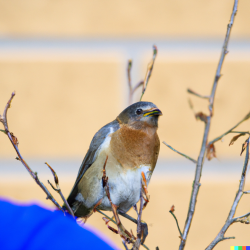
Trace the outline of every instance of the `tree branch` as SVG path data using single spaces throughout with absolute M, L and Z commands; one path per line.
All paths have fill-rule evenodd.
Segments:
M 131 76 L 132 60 L 130 60 L 128 61 L 127 72 L 128 81 L 129 91 L 129 105 L 133 104 L 132 103 L 133 96 L 136 90 L 141 86 L 143 86 L 144 82 L 145 81 L 141 81 L 133 87 L 132 88 Z
M 190 157 L 180 152 L 173 148 L 164 141 L 163 140 L 163 144 L 164 144 L 168 147 L 175 152 L 188 159 L 194 163 L 195 163 L 196 165 L 197 161 Z
M 188 88 L 187 91 L 189 93 L 201 98 L 205 99 L 209 99 L 210 97 L 211 96 L 207 96 L 201 95 L 194 91 Z
M 133 96 L 136 90 L 141 86 L 143 86 L 142 93 L 140 98 L 140 102 L 146 90 L 147 86 L 153 70 L 153 68 L 157 53 L 157 48 L 154 44 L 153 49 L 153 57 L 149 64 L 148 63 L 146 74 L 144 80 L 145 81 L 140 81 L 138 84 L 133 87 L 132 88 L 131 76 L 132 60 L 129 60 L 128 63 L 127 70 L 127 74 L 129 90 L 129 105 L 133 103 L 132 102 Z
M 189 208 L 183 232 L 183 236 L 180 243 L 179 250 L 184 249 L 189 231 L 191 226 L 192 221 L 195 210 L 197 198 L 200 186 L 200 182 L 204 160 L 205 153 L 208 136 L 211 122 L 211 119 L 213 115 L 214 99 L 216 90 L 218 83 L 219 78 L 220 80 L 221 74 L 221 70 L 224 60 L 226 54 L 228 53 L 227 48 L 231 30 L 237 10 L 238 0 L 235 0 L 233 9 L 230 22 L 227 27 L 227 30 L 222 50 L 221 55 L 217 69 L 214 81 L 209 100 L 209 108 L 210 114 L 207 118 L 207 122 L 205 123 L 205 127 L 203 139 L 201 148 L 196 167 L 195 177 L 194 179 Z
M 144 94 L 146 90 L 148 83 L 149 80 L 151 76 L 153 69 L 154 64 L 157 54 L 157 48 L 154 44 L 153 49 L 153 57 L 151 61 L 148 65 L 146 74 L 144 80 L 143 84 L 143 88 L 140 100 L 141 101 Z
M 10 107 L 12 101 L 15 95 L 15 92 L 13 92 L 10 99 L 8 101 L 4 111 L 3 116 L 0 116 L 0 122 L 2 122 L 4 126 L 5 130 L 5 134 L 6 133 L 16 152 L 18 156 L 17 159 L 21 161 L 21 162 L 24 166 L 31 176 L 35 181 L 47 195 L 46 199 L 50 199 L 54 204 L 57 208 L 64 212 L 64 211 L 62 208 L 54 198 L 43 183 L 39 180 L 37 173 L 34 173 L 23 158 L 20 153 L 18 147 L 18 141 L 16 137 L 11 133 L 9 131 L 7 119 L 7 112 Z
M 249 132 L 245 132 L 231 131 L 233 130 L 237 127 L 242 123 L 250 118 L 250 111 L 245 117 L 234 126 L 226 132 L 214 139 L 207 144 L 209 145 L 214 144 L 216 142 L 220 140 L 225 136 L 230 133 L 247 133 Z
M 175 220 L 177 225 L 178 230 L 180 234 L 180 238 L 182 239 L 182 233 L 179 226 L 178 221 L 175 215 L 174 214 L 175 209 L 174 205 L 173 205 L 170 210 L 169 212 L 171 213 Z
M 244 191 L 244 194 L 250 194 L 250 190 L 246 191 Z
M 62 199 L 66 207 L 68 212 L 74 217 L 72 218 L 75 218 L 74 213 L 68 203 L 61 191 L 61 189 L 59 185 L 59 180 L 57 175 L 53 168 L 46 162 L 45 163 L 50 169 L 54 177 L 54 180 L 57 188 L 53 188 L 55 187 L 50 183 L 49 179 L 48 182 L 53 189 L 57 192 L 58 192 Z
M 249 160 L 249 146 L 250 138 L 249 136 L 247 144 L 245 160 L 244 161 L 243 168 L 241 176 L 241 178 L 238 190 L 232 206 L 225 224 L 222 228 L 221 230 L 216 237 L 210 244 L 206 249 L 207 250 L 211 250 L 221 241 L 225 239 L 231 239 L 235 237 L 233 237 L 225 238 L 224 236 L 229 227 L 235 222 L 243 222 L 242 218 L 245 218 L 249 216 L 250 214 L 250 212 L 244 215 L 234 218 L 233 218 L 236 212 L 236 210 L 241 198 L 245 192 L 243 191 L 244 189 L 246 177 L 247 168 Z M 247 225 L 249 223 L 248 221 Z
M 140 201 L 140 207 L 138 216 L 137 221 L 137 237 L 136 241 L 133 246 L 132 250 L 138 250 L 140 248 L 142 235 L 142 228 L 141 221 L 143 205 L 143 197 L 142 192 L 142 188 L 141 186 Z M 141 185 L 143 185 L 142 183 Z

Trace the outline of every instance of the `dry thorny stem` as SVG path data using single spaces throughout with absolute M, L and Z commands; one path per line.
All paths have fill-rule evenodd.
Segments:
M 198 119 L 204 122 L 205 126 L 201 149 L 198 158 L 196 166 L 195 177 L 193 183 L 191 197 L 190 201 L 189 208 L 180 244 L 179 249 L 180 250 L 184 249 L 193 218 L 196 206 L 196 203 L 200 186 L 200 181 L 204 162 L 205 154 L 207 147 L 207 143 L 208 137 L 211 121 L 213 114 L 215 93 L 217 88 L 218 82 L 221 76 L 221 71 L 222 65 L 224 61 L 225 56 L 228 52 L 227 48 L 229 40 L 231 30 L 237 10 L 238 0 L 235 0 L 231 17 L 230 21 L 227 27 L 227 30 L 222 50 L 220 59 L 218 65 L 211 93 L 209 96 L 205 96 L 198 94 L 192 90 L 188 89 L 188 93 L 203 98 L 208 99 L 209 103 L 209 115 L 205 115 L 204 113 L 200 112 L 195 115 L 196 119 Z M 193 159 L 189 157 L 185 158 Z M 213 153 L 215 154 L 215 150 Z
M 249 147 L 250 137 L 247 139 L 246 154 L 243 166 L 239 187 L 237 193 L 227 219 L 224 225 L 221 230 L 215 238 L 211 243 L 206 249 L 207 250 L 211 250 L 221 241 L 228 239 L 234 239 L 234 237 L 225 237 L 225 234 L 228 229 L 233 223 L 238 222 L 249 224 L 249 220 L 250 212 L 241 216 L 233 218 L 236 212 L 237 207 L 243 194 L 247 194 L 248 192 L 249 191 L 244 192 L 244 188 L 246 179 L 246 175 L 248 167 L 249 155 Z
M 144 94 L 146 90 L 148 83 L 152 73 L 154 64 L 157 54 L 157 48 L 154 44 L 153 49 L 153 57 L 149 64 L 148 63 L 146 74 L 144 80 L 145 81 L 140 81 L 138 84 L 133 87 L 132 88 L 131 77 L 132 60 L 131 60 L 128 61 L 127 71 L 129 90 L 129 105 L 133 104 L 132 103 L 133 96 L 136 90 L 141 86 L 143 86 L 141 95 L 140 100 L 141 101 Z

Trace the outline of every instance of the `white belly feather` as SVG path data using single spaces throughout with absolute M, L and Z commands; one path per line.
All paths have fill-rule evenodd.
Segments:
M 141 187 L 141 181 L 142 179 L 141 172 L 144 172 L 145 176 L 147 180 L 147 184 L 149 183 L 151 175 L 150 167 L 148 166 L 141 166 L 135 170 L 128 170 L 124 173 L 120 173 L 116 176 L 118 177 L 114 179 L 113 178 L 109 179 L 109 187 L 111 199 L 113 204 L 119 206 L 119 210 L 123 212 L 127 212 L 130 208 L 138 202 L 140 198 Z M 106 210 L 110 210 L 111 208 L 110 203 L 106 195 L 106 193 L 104 193 L 104 198 L 100 208 Z
M 116 159 L 114 158 L 109 150 L 109 146 L 111 138 L 110 136 L 113 132 L 113 128 L 110 128 L 110 132 L 96 153 L 97 155 L 96 160 L 84 175 L 82 183 L 82 192 L 77 195 L 76 200 L 81 201 L 85 206 L 89 208 L 93 207 L 102 199 L 101 203 L 98 207 L 98 209 L 107 210 L 112 210 L 110 202 L 107 197 L 105 191 L 102 186 L 102 175 L 103 165 L 105 161 L 107 155 L 109 156 L 106 167 L 106 174 L 109 178 L 108 181 L 109 185 L 109 189 L 112 203 L 119 207 L 119 211 L 126 212 L 134 205 L 139 201 L 141 189 L 141 181 L 142 179 L 141 172 L 144 172 L 148 185 L 150 180 L 152 172 L 150 170 L 150 166 L 146 166 L 144 165 L 138 166 L 134 169 L 124 169 Z

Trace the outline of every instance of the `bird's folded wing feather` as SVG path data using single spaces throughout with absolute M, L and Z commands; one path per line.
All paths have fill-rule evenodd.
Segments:
M 101 128 L 95 135 L 92 140 L 88 151 L 84 158 L 79 170 L 75 183 L 71 192 L 67 200 L 68 200 L 69 205 L 71 205 L 75 198 L 75 197 L 78 193 L 78 191 L 77 186 L 79 182 L 88 169 L 89 169 L 96 159 L 98 150 L 104 141 L 105 139 L 109 134 L 114 132 L 118 130 L 120 126 L 116 119 L 110 123 Z

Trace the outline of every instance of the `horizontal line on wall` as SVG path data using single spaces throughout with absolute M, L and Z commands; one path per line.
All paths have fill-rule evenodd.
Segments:
M 158 61 L 213 61 L 218 60 L 222 47 L 223 41 L 213 40 L 192 40 L 179 40 L 175 41 L 169 40 L 160 40 L 156 41 L 150 40 L 102 40 L 104 39 L 89 40 L 85 39 L 81 40 L 38 40 L 34 39 L 30 40 L 26 39 L 0 39 L 0 60 L 51 60 L 55 61 L 68 60 L 78 61 L 87 60 L 105 60 L 109 59 L 113 61 L 132 59 L 139 61 L 148 60 L 152 53 L 152 46 L 153 44 L 157 45 L 159 51 L 158 56 Z M 226 60 L 233 61 L 250 61 L 250 42 L 247 40 L 231 40 L 228 47 L 230 53 Z

